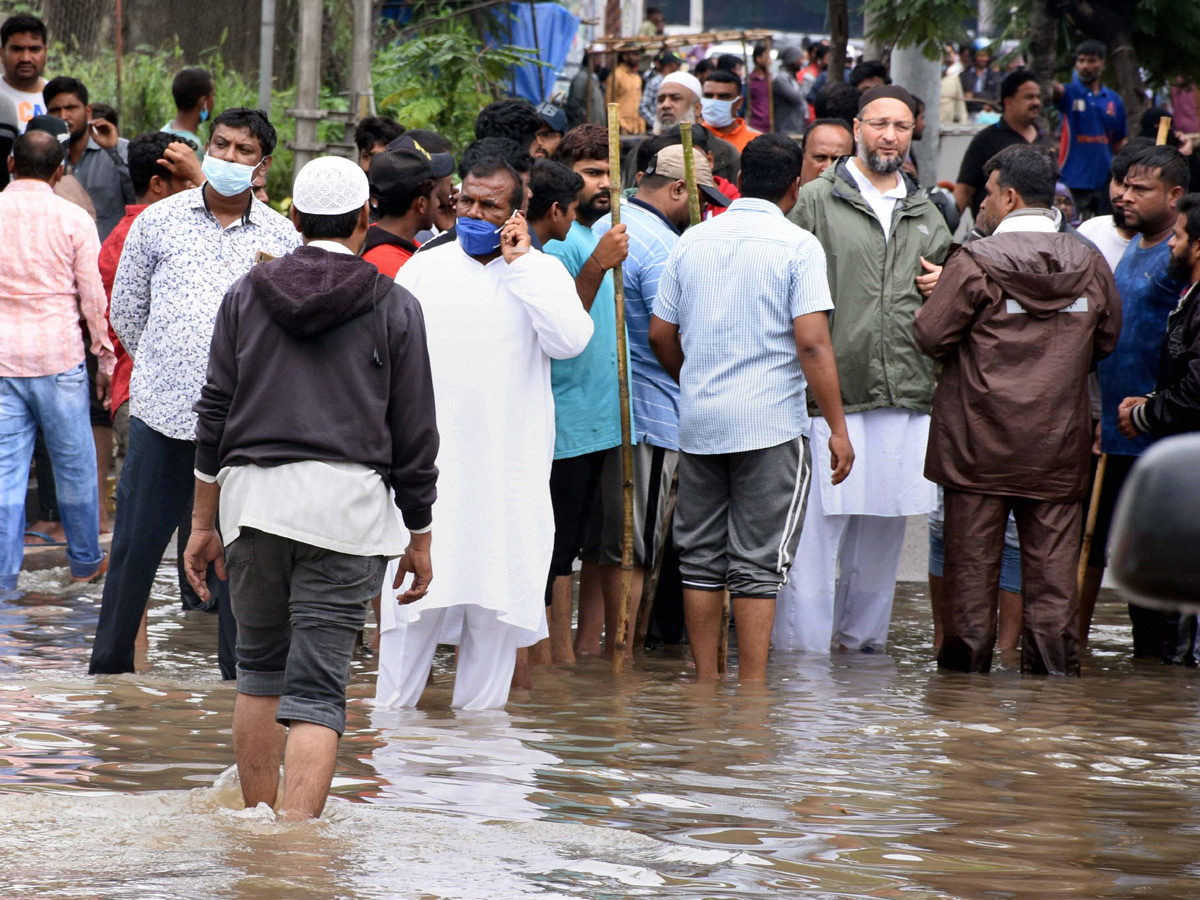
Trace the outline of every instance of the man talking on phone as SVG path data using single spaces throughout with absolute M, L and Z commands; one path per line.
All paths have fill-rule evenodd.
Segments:
M 107 120 L 93 117 L 86 85 L 74 78 L 61 76 L 50 80 L 42 91 L 48 114 L 64 120 L 70 129 L 66 166 L 66 174 L 74 174 L 87 192 L 95 208 L 99 237 L 102 243 L 124 215 L 125 206 L 137 202 L 127 163 L 127 142 L 119 140 L 116 126 Z
M 520 175 L 503 159 L 483 156 L 467 168 L 457 202 L 456 239 L 417 253 L 398 271 L 395 282 L 418 298 L 424 315 L 440 437 L 436 543 L 432 549 L 438 573 L 425 596 L 413 603 L 393 587 L 399 564 L 392 562 L 383 582 L 377 704 L 389 707 L 413 707 L 421 697 L 438 643 L 459 645 L 452 707 L 471 710 L 502 708 L 507 702 L 518 650 L 548 636 L 544 599 L 554 537 L 554 519 L 549 484 L 556 433 L 550 359 L 574 358 L 585 349 L 593 333 L 593 321 L 578 299 L 573 278 L 559 261 L 533 248 L 522 207 L 526 191 Z

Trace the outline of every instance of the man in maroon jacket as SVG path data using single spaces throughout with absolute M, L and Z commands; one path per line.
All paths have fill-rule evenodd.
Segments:
M 988 177 L 981 217 L 987 237 L 961 247 L 948 258 L 933 294 L 917 314 L 914 327 L 917 346 L 944 365 L 935 393 L 924 475 L 945 488 L 944 640 L 938 656 L 939 667 L 975 672 L 989 671 L 995 639 L 997 594 L 1005 528 L 1010 509 L 1015 515 L 1020 539 L 1023 583 L 1022 672 L 1079 675 L 1079 633 L 1076 567 L 1092 435 L 1086 378 L 1096 361 L 1112 351 L 1120 331 L 1120 302 L 1111 273 L 1100 254 L 1074 237 L 1058 233 L 1053 213 L 1054 171 L 1051 161 L 1037 149 L 1017 146 L 996 155 L 985 167 Z

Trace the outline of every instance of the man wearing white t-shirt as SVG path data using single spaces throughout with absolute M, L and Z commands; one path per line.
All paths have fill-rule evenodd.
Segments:
M 35 16 L 22 14 L 9 17 L 0 27 L 0 62 L 2 62 L 3 74 L 0 78 L 0 94 L 10 99 L 17 109 L 19 131 L 23 133 L 26 125 L 34 116 L 46 113 L 46 105 L 41 94 L 46 82 L 43 75 L 47 57 L 48 32 L 44 23 Z

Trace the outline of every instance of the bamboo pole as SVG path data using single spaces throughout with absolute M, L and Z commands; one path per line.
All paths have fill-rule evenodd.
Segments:
M 773 77 L 771 65 L 771 55 L 772 43 L 770 35 L 764 41 L 766 49 L 767 65 L 767 89 L 768 109 L 769 129 L 772 133 L 776 131 L 775 122 L 775 115 L 773 99 Z
M 611 638 L 613 649 L 611 669 L 616 674 L 624 668 L 633 571 L 633 471 L 629 388 L 622 263 L 618 263 L 612 270 L 615 300 L 618 370 L 618 382 L 622 437 L 621 451 L 623 531 L 622 535 L 621 598 L 615 633 Z M 612 226 L 620 225 L 620 199 L 621 191 L 620 162 L 621 154 L 618 104 L 612 102 L 607 106 L 610 165 L 610 201 Z

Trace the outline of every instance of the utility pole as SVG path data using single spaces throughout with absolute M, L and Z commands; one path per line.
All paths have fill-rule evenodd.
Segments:
M 297 48 L 297 107 L 288 113 L 296 119 L 295 138 L 292 144 L 294 155 L 294 171 L 298 173 L 302 167 L 326 148 L 317 139 L 317 122 L 326 116 L 319 108 L 321 59 L 322 0 L 299 0 L 299 22 Z
M 937 185 L 940 134 L 939 121 L 941 70 L 940 60 L 928 60 L 917 45 L 892 50 L 890 72 L 894 83 L 902 85 L 915 95 L 920 97 L 926 105 L 926 127 L 922 141 L 912 141 L 911 148 L 919 169 L 921 186 L 929 188 Z
M 261 16 L 258 101 L 260 107 L 270 115 L 272 92 L 276 13 L 276 0 L 261 0 Z
M 350 110 L 355 121 L 362 118 L 375 115 L 375 105 L 371 77 L 371 66 L 374 48 L 374 0 L 354 0 L 353 13 L 353 36 L 351 65 Z

